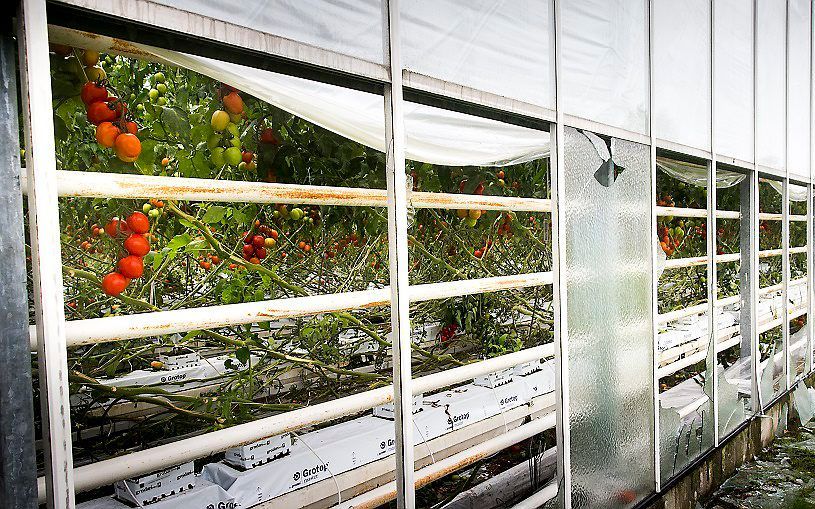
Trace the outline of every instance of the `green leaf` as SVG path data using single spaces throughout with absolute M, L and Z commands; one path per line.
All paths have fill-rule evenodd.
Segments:
M 215 205 L 211 205 L 207 210 L 203 217 L 203 221 L 209 224 L 220 222 L 223 218 L 227 210 L 226 207 Z
M 182 248 L 188 245 L 192 240 L 189 234 L 183 233 L 185 234 L 177 235 L 167 244 L 167 248 L 172 251 L 177 251 Z
M 181 137 L 187 137 L 190 132 L 190 125 L 185 113 L 183 111 L 169 107 L 162 107 L 161 114 L 161 119 L 168 133 Z

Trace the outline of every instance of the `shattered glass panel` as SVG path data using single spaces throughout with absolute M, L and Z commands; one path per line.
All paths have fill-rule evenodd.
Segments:
M 572 128 L 565 128 L 565 177 L 562 189 L 565 199 L 563 282 L 566 286 L 568 305 L 568 360 L 569 364 L 572 503 L 575 508 L 631 507 L 653 489 L 653 348 L 651 334 L 650 175 L 648 146 L 614 139 L 604 140 Z M 613 162 L 605 157 L 607 150 Z
M 715 309 L 717 354 L 716 361 L 718 388 L 718 424 L 720 436 L 725 436 L 735 429 L 746 417 L 751 410 L 752 378 L 749 312 L 742 313 L 742 302 L 746 302 L 749 297 L 749 263 L 743 263 L 740 259 L 733 262 L 717 264 L 717 304 Z M 716 218 L 717 255 L 725 255 L 749 252 L 749 230 L 741 224 L 747 222 L 750 205 L 749 181 L 745 179 L 737 186 L 718 190 L 716 198 L 718 211 L 740 212 L 739 218 Z

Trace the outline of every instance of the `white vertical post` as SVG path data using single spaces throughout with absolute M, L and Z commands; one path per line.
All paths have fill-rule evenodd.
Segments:
M 789 197 L 789 181 L 790 129 L 789 120 L 790 98 L 789 89 L 790 85 L 789 76 L 790 54 L 790 16 L 789 0 L 786 0 L 785 5 L 785 84 L 784 92 L 785 96 L 785 130 L 784 169 L 785 177 L 783 181 L 782 206 L 782 290 L 783 304 L 782 339 L 783 346 L 784 382 L 781 389 L 785 391 L 791 387 L 791 380 L 794 372 L 790 368 L 789 335 L 789 319 L 788 286 L 790 278 L 789 239 L 789 210 L 790 206 Z
M 651 192 L 651 235 L 653 240 L 651 247 L 651 312 L 653 317 L 651 334 L 652 340 L 653 362 L 653 408 L 654 420 L 653 435 L 654 439 L 653 450 L 653 460 L 655 476 L 655 491 L 659 492 L 661 488 L 660 426 L 660 395 L 658 369 L 660 354 L 657 341 L 659 324 L 656 318 L 658 314 L 658 290 L 657 261 L 658 254 L 657 245 L 657 222 L 656 189 L 657 172 L 656 157 L 656 140 L 653 117 L 655 102 L 655 95 L 653 87 L 655 65 L 653 43 L 655 36 L 653 22 L 653 15 L 654 11 L 653 0 L 646 0 L 647 19 L 648 70 L 649 124 L 648 129 L 650 140 L 649 154 L 650 158 Z
M 750 174 L 749 194 L 748 221 L 749 225 L 748 240 L 749 248 L 746 253 L 749 258 L 749 295 L 742 295 L 741 314 L 749 308 L 749 329 L 751 345 L 752 373 L 752 400 L 754 413 L 762 413 L 763 405 L 759 382 L 760 378 L 760 365 L 759 336 L 757 328 L 757 309 L 759 278 L 758 247 L 758 226 L 759 200 L 757 142 L 758 123 L 757 119 L 758 99 L 757 87 L 758 73 L 758 0 L 753 0 L 753 106 L 753 152 L 754 168 Z M 743 208 L 742 214 L 746 213 Z M 742 254 L 746 251 L 741 249 Z
M 807 233 L 806 237 L 807 255 L 807 320 L 805 325 L 807 329 L 807 347 L 804 374 L 806 376 L 813 371 L 813 335 L 815 331 L 813 324 L 813 311 L 815 311 L 813 292 L 813 215 L 814 210 L 813 205 L 813 176 L 815 172 L 815 118 L 813 101 L 815 101 L 813 74 L 815 70 L 815 1 L 810 1 L 810 8 L 810 110 L 809 114 L 810 132 L 809 142 L 810 146 L 810 168 L 807 189 Z
M 558 494 L 561 509 L 571 509 L 571 465 L 570 458 L 571 444 L 570 440 L 569 405 L 570 396 L 569 383 L 569 358 L 566 284 L 562 279 L 563 273 L 562 258 L 564 254 L 564 230 L 560 227 L 564 222 L 565 205 L 561 186 L 565 179 L 565 136 L 562 85 L 562 29 L 561 0 L 553 0 L 555 102 L 556 122 L 550 129 L 554 128 L 554 136 L 549 137 L 555 145 L 551 151 L 552 157 L 552 207 L 553 243 L 552 247 L 553 269 L 553 297 L 555 309 L 555 348 L 557 374 L 556 379 L 556 411 L 558 484 L 560 488 Z
M 19 33 L 18 37 L 28 185 L 29 218 L 33 273 L 33 290 L 38 348 L 37 353 L 45 459 L 45 471 L 48 508 L 74 508 L 73 469 L 66 342 L 64 331 L 63 287 L 62 278 L 55 149 L 47 24 L 45 0 L 22 0 L 18 20 Z
M 714 447 L 718 447 L 720 438 L 719 433 L 718 366 L 717 344 L 718 340 L 718 324 L 715 303 L 718 297 L 718 270 L 717 266 L 718 244 L 716 235 L 717 227 L 717 158 L 715 129 L 716 125 L 716 78 L 715 39 L 716 1 L 710 3 L 710 89 L 711 93 L 710 112 L 710 148 L 711 156 L 707 195 L 707 210 L 708 224 L 707 232 L 709 260 L 707 283 L 708 289 L 708 319 L 710 344 L 708 346 L 710 354 L 708 360 L 707 372 L 711 377 Z
M 384 5 L 385 49 L 390 69 L 390 84 L 385 86 L 385 107 L 388 215 L 389 263 L 390 270 L 392 343 L 396 447 L 396 473 L 397 505 L 398 509 L 413 509 L 415 505 L 411 348 L 410 313 L 408 291 L 409 282 L 408 273 L 408 184 L 405 170 L 402 77 L 399 23 L 399 0 L 385 0 Z

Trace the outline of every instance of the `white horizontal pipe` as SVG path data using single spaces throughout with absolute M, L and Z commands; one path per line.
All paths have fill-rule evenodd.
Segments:
M 661 314 L 658 315 L 657 322 L 664 324 L 684 317 L 706 312 L 709 304 L 705 303 L 695 305 Z M 715 307 L 722 307 L 740 302 L 740 296 L 737 295 L 714 301 Z
M 179 333 L 195 330 L 272 321 L 289 318 L 387 305 L 390 301 L 390 286 L 380 289 L 269 300 L 265 301 L 163 311 L 71 321 L 65 323 L 67 347 L 73 347 L 91 344 Z M 408 291 L 411 303 L 473 294 L 531 287 L 552 284 L 552 272 L 541 272 L 518 275 L 493 277 L 409 286 Z M 32 351 L 36 351 L 36 331 L 33 324 L 30 328 L 30 339 Z
M 155 471 L 176 464 L 190 461 L 224 451 L 232 447 L 360 412 L 391 401 L 393 396 L 393 385 L 344 397 L 245 423 L 148 449 L 74 468 L 75 488 L 77 492 L 85 491 L 123 479 Z M 520 364 L 554 356 L 554 344 L 550 343 L 413 379 L 413 394 L 428 392 Z M 40 500 L 44 500 L 44 478 L 39 478 Z
M 558 485 L 556 482 L 552 481 L 526 499 L 513 506 L 511 509 L 538 509 L 544 506 L 545 504 L 556 496 L 558 492 Z
M 695 266 L 706 265 L 709 256 L 699 256 L 697 257 L 692 257 L 669 259 L 665 261 L 665 269 L 671 269 Z M 716 263 L 728 263 L 740 260 L 740 253 L 730 253 L 732 254 L 716 255 Z M 758 253 L 759 258 L 765 258 L 779 256 L 783 255 L 783 249 L 772 249 L 768 250 L 763 250 Z M 790 247 L 788 250 L 790 254 L 806 253 L 807 247 L 803 246 L 800 247 Z
M 146 199 L 152 198 L 207 202 L 267 203 L 387 207 L 386 189 L 373 189 L 222 180 L 199 178 L 192 178 L 72 171 L 62 170 L 57 172 L 58 194 L 63 197 Z M 417 208 L 505 210 L 543 212 L 551 212 L 551 200 L 545 199 L 446 193 L 413 192 L 409 194 L 411 207 Z M 26 181 L 22 180 L 22 188 L 27 191 Z
M 707 217 L 707 209 L 701 208 L 667 207 L 659 205 L 656 209 L 656 215 L 661 217 L 670 216 L 679 217 L 702 218 Z M 717 210 L 715 215 L 719 219 L 739 219 L 741 215 L 740 211 Z M 783 215 L 774 213 L 759 213 L 759 220 L 780 221 L 783 219 Z M 806 215 L 789 215 L 790 221 L 806 222 Z
M 416 488 L 426 485 L 444 476 L 473 464 L 482 459 L 535 435 L 555 427 L 555 414 L 552 412 L 539 419 L 535 419 L 526 424 L 420 469 L 415 474 Z M 372 509 L 388 503 L 396 497 L 396 489 L 395 482 L 393 481 L 379 487 L 359 495 L 336 506 L 339 509 Z

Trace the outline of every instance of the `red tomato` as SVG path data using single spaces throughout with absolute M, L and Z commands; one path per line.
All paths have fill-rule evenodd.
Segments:
M 263 259 L 267 256 L 267 252 L 265 248 L 264 247 L 260 247 L 255 250 L 255 255 L 258 259 L 262 260 Z
M 121 259 L 118 264 L 119 273 L 129 279 L 133 279 L 141 277 L 144 269 L 142 257 L 133 255 L 129 255 Z
M 265 240 L 263 236 L 259 235 L 255 235 L 252 240 L 252 243 L 255 248 L 260 248 L 264 246 L 265 242 Z
M 150 227 L 149 220 L 146 215 L 141 212 L 136 211 L 131 214 L 127 219 L 127 226 L 135 233 L 139 234 L 143 234 L 148 232 Z
M 85 105 L 89 105 L 95 102 L 104 101 L 107 99 L 108 93 L 106 87 L 94 82 L 88 82 L 82 87 L 81 94 L 81 99 Z
M 108 236 L 113 237 L 129 234 L 130 230 L 126 222 L 120 220 L 115 216 L 111 221 L 107 223 L 104 229 Z
M 95 125 L 98 125 L 106 121 L 111 122 L 117 119 L 119 116 L 113 107 L 104 101 L 98 101 L 100 102 L 95 102 L 89 105 L 87 111 L 87 117 L 88 121 Z
M 244 244 L 243 249 L 243 253 L 245 258 L 247 256 L 251 257 L 253 254 L 255 249 L 253 245 L 251 244 Z
M 107 274 L 102 280 L 101 285 L 104 293 L 111 296 L 118 296 L 129 284 L 130 280 L 123 276 L 122 274 L 114 272 Z
M 124 241 L 124 247 L 128 252 L 129 254 L 137 256 L 144 256 L 148 254 L 150 250 L 150 245 L 148 240 L 143 235 L 137 234 L 132 234 Z

